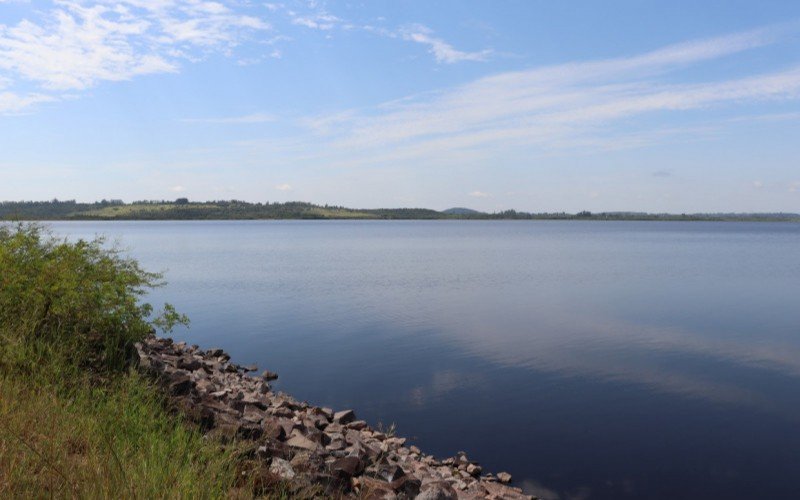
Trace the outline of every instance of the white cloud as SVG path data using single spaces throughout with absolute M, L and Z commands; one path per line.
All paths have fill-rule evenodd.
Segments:
M 276 118 L 272 115 L 264 113 L 255 113 L 247 115 L 229 117 L 209 118 L 187 118 L 180 120 L 187 123 L 198 123 L 221 124 L 245 124 L 262 123 L 274 121 Z
M 275 189 L 281 191 L 290 191 L 292 190 L 292 186 L 291 185 L 287 183 L 282 183 L 284 184 L 279 184 L 275 186 Z
M 170 191 L 178 193 L 183 192 L 187 189 L 184 186 L 180 185 L 175 185 L 170 188 Z
M 428 28 L 422 25 L 416 24 L 400 30 L 400 35 L 404 40 L 411 41 L 429 46 L 429 50 L 434 56 L 437 62 L 450 64 L 465 61 L 486 61 L 491 54 L 491 50 L 484 50 L 476 52 L 465 52 L 457 50 L 453 46 L 441 39 L 434 36 L 432 31 Z
M 421 24 L 413 24 L 397 29 L 391 29 L 367 24 L 361 25 L 351 22 L 331 14 L 322 8 L 315 2 L 310 2 L 308 11 L 303 13 L 287 8 L 284 4 L 269 3 L 264 5 L 272 12 L 283 11 L 289 18 L 292 24 L 316 30 L 329 31 L 336 29 L 349 30 L 359 30 L 387 38 L 400 39 L 426 45 L 437 62 L 450 64 L 465 61 L 486 61 L 492 53 L 491 49 L 472 52 L 466 52 L 455 49 L 451 44 L 436 36 L 431 29 Z M 377 19 L 384 22 L 384 17 Z
M 366 112 L 345 112 L 307 120 L 311 130 L 327 140 L 326 155 L 352 155 L 361 150 L 363 163 L 409 160 L 416 158 L 441 158 L 445 155 L 474 154 L 479 151 L 506 151 L 510 149 L 595 147 L 600 148 L 636 147 L 679 134 L 680 130 L 629 131 L 623 136 L 611 127 L 627 118 L 653 112 L 674 112 L 769 99 L 792 99 L 800 96 L 800 65 L 774 72 L 725 80 L 686 84 L 659 82 L 657 75 L 771 43 L 777 38 L 782 28 L 759 30 L 674 45 L 631 57 L 582 62 L 497 74 L 446 90 L 388 103 Z
M 0 114 L 11 114 L 23 112 L 27 108 L 35 104 L 52 101 L 56 99 L 51 96 L 38 93 L 21 95 L 13 92 L 0 92 Z
M 490 196 L 488 193 L 477 190 L 476 190 L 469 193 L 469 196 L 473 197 L 482 198 L 486 198 Z
M 291 12 L 293 24 L 303 26 L 308 28 L 326 31 L 334 28 L 341 24 L 342 20 L 335 16 L 323 12 L 308 16 L 301 16 Z
M 49 92 L 52 99 L 58 98 L 60 92 L 86 89 L 104 81 L 122 81 L 141 75 L 177 71 L 182 60 L 198 60 L 207 51 L 228 51 L 239 43 L 250 32 L 269 29 L 269 24 L 256 17 L 234 13 L 221 3 L 197 0 L 56 0 L 52 9 L 38 13 L 40 18 L 33 20 L 25 19 L 14 25 L 0 24 L 0 76 L 17 84 L 32 83 Z
M 764 184 L 763 182 L 759 180 L 756 180 L 752 182 L 752 186 L 756 189 L 760 189 L 763 188 Z

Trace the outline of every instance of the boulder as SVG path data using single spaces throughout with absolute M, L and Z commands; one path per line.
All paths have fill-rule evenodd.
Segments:
M 502 483 L 506 484 L 511 482 L 512 478 L 512 477 L 509 473 L 505 472 L 498 472 L 496 476 L 498 480 Z
M 186 395 L 191 391 L 193 384 L 189 376 L 184 373 L 175 372 L 169 378 L 168 386 L 170 394 L 174 396 L 182 396 Z
M 184 356 L 179 358 L 177 364 L 177 368 L 184 369 L 190 371 L 194 371 L 200 369 L 202 365 L 201 361 L 197 359 L 192 356 Z
M 364 469 L 364 462 L 356 456 L 348 456 L 335 460 L 330 466 L 330 471 L 334 474 L 346 477 L 352 477 L 362 473 Z
M 264 380 L 269 381 L 275 380 L 278 379 L 278 374 L 270 371 L 266 370 L 262 372 L 261 376 Z
M 403 494 L 408 498 L 415 498 L 420 493 L 421 483 L 417 478 L 408 475 L 404 475 L 390 482 L 390 487 L 399 494 Z
M 345 410 L 334 413 L 333 418 L 334 422 L 342 424 L 347 424 L 355 420 L 355 414 L 353 410 Z
M 289 480 L 295 478 L 296 474 L 293 468 L 289 462 L 283 459 L 279 458 L 273 458 L 270 467 L 270 472 L 284 479 Z
M 318 444 L 299 433 L 295 432 L 285 443 L 291 447 L 298 448 L 307 450 L 312 451 L 316 450 L 319 446 Z
M 421 486 L 420 494 L 415 498 L 418 500 L 457 500 L 457 495 L 454 489 L 446 481 L 433 481 Z

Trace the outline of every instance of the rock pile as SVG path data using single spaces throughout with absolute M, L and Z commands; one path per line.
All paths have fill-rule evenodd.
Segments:
M 264 372 L 260 378 L 247 374 L 256 370 L 255 366 L 242 367 L 231 362 L 230 357 L 220 349 L 203 350 L 170 339 L 151 336 L 136 346 L 139 369 L 157 378 L 180 408 L 206 431 L 221 430 L 255 442 L 258 455 L 273 474 L 287 480 L 318 484 L 332 495 L 351 495 L 371 498 L 437 500 L 462 498 L 529 499 L 520 489 L 506 485 L 512 478 L 506 473 L 484 474 L 480 465 L 461 454 L 439 461 L 412 445 L 406 446 L 406 439 L 373 429 L 350 410 L 336 411 L 300 402 L 285 394 L 272 392 L 268 381 L 278 377 L 273 372 Z

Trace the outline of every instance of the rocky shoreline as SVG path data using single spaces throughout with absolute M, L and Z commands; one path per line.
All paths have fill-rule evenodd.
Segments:
M 243 367 L 231 362 L 230 356 L 220 349 L 201 350 L 196 346 L 151 336 L 136 345 L 138 367 L 141 371 L 155 378 L 162 384 L 177 407 L 206 432 L 221 432 L 254 442 L 255 454 L 273 476 L 300 484 L 318 485 L 328 496 L 349 496 L 363 498 L 440 500 L 451 499 L 532 499 L 518 488 L 510 486 L 511 477 L 508 473 L 489 474 L 463 453 L 441 460 L 426 454 L 414 445 L 406 446 L 406 439 L 373 428 L 357 418 L 352 410 L 337 411 L 300 402 L 285 394 L 273 392 L 268 382 L 278 376 L 268 370 L 260 376 L 252 376 L 256 366 Z

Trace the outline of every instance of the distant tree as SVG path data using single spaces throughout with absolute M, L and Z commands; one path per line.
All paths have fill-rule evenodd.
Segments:
M 188 204 L 189 202 L 188 198 L 179 198 L 175 200 L 175 204 L 182 205 Z

